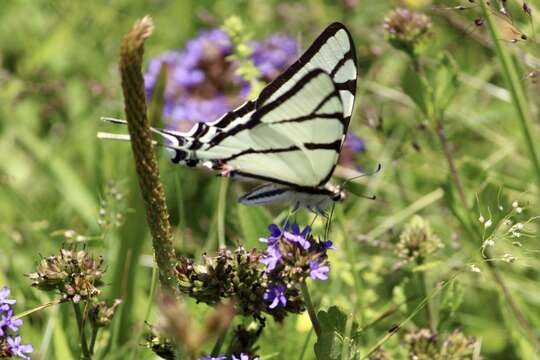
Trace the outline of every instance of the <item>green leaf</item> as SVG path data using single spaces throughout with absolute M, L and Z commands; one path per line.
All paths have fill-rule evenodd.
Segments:
M 57 316 L 58 312 L 54 311 L 50 319 L 54 319 L 53 342 L 54 344 L 55 358 L 60 359 L 72 359 L 74 358 L 70 351 L 66 335 L 64 328 L 60 322 L 61 318 Z
M 348 332 L 347 329 L 347 316 L 336 306 L 332 306 L 326 311 L 320 311 L 317 316 L 321 327 L 321 334 L 314 346 L 315 353 L 318 360 L 327 360 L 340 359 L 342 358 L 341 353 L 344 347 L 344 342 L 350 342 L 354 343 L 356 340 L 355 335 L 357 332 L 357 324 L 354 322 Z
M 424 115 L 429 117 L 430 112 L 430 105 L 429 101 L 432 90 L 428 82 L 416 71 L 412 67 L 408 67 L 406 71 L 405 71 L 401 80 L 401 86 L 403 90 L 413 101 Z
M 238 217 L 243 238 L 241 242 L 244 247 L 249 248 L 256 247 L 259 243 L 258 238 L 268 235 L 267 227 L 272 222 L 272 218 L 268 210 L 263 207 L 250 207 L 239 204 L 237 208 L 238 210 Z
M 448 331 L 452 331 L 452 321 L 455 317 L 456 312 L 463 302 L 464 298 L 464 290 L 460 283 L 455 279 L 450 282 L 450 283 L 443 291 L 439 314 L 439 323 L 441 328 L 446 325 Z
M 437 267 L 442 265 L 442 262 L 437 260 L 438 261 L 433 261 L 429 262 L 413 267 L 412 272 L 423 272 Z
M 430 82 L 433 89 L 433 106 L 439 118 L 441 118 L 456 94 L 459 86 L 457 66 L 454 61 L 448 53 L 441 55 L 437 64 L 428 75 L 430 78 Z

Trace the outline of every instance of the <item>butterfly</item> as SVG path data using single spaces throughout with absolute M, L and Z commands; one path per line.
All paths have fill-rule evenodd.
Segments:
M 190 166 L 202 165 L 217 171 L 222 175 L 242 180 L 256 180 L 264 183 L 238 199 L 240 203 L 250 205 L 291 202 L 294 209 L 305 208 L 312 212 L 324 215 L 329 204 L 342 200 L 345 196 L 344 190 L 329 183 L 339 158 L 352 114 L 356 94 L 357 64 L 355 47 L 350 33 L 343 24 L 335 22 L 327 27 L 297 61 L 264 88 L 256 99 L 248 101 L 215 121 L 197 123 L 187 132 L 153 128 L 152 131 L 165 139 L 163 146 L 170 151 L 172 163 Z M 101 133 L 102 137 L 129 140 L 128 136 Z M 125 124 L 124 120 L 102 118 L 112 123 Z

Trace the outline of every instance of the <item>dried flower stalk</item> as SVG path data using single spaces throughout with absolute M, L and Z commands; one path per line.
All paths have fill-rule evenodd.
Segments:
M 147 221 L 152 235 L 156 261 L 159 269 L 159 279 L 164 290 L 170 292 L 174 295 L 178 294 L 174 266 L 174 252 L 172 242 L 172 234 L 163 188 L 159 179 L 159 169 L 154 151 L 147 113 L 147 107 L 144 90 L 144 81 L 142 73 L 142 65 L 144 49 L 144 41 L 151 35 L 153 28 L 153 22 L 148 15 L 135 23 L 133 27 L 123 39 L 120 50 L 120 60 L 119 64 L 128 130 L 131 138 L 131 144 L 136 166 L 139 184 L 146 210 Z

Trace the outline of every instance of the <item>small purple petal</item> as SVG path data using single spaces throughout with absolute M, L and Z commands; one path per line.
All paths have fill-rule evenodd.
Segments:
M 277 284 L 279 285 L 272 285 L 270 286 L 268 291 L 264 294 L 263 299 L 267 301 L 270 301 L 272 303 L 268 306 L 271 310 L 275 308 L 281 304 L 282 306 L 286 306 L 287 302 L 287 299 L 285 295 L 285 287 L 282 285 Z
M 310 267 L 309 274 L 310 272 L 310 277 L 315 280 L 327 280 L 328 278 L 328 273 L 330 270 L 329 266 L 325 265 L 321 266 L 321 260 L 315 261 L 308 260 L 308 263 Z

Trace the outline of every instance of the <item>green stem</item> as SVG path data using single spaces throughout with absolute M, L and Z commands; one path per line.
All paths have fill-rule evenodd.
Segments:
M 92 333 L 90 343 L 89 351 L 90 355 L 93 355 L 94 353 L 95 341 L 96 343 L 97 336 L 99 329 L 99 328 L 95 326 L 95 327 L 92 328 Z
M 221 332 L 221 333 L 216 341 L 216 342 L 211 352 L 212 356 L 217 356 L 220 354 L 222 346 L 223 346 L 228 330 L 228 327 Z
M 426 312 L 426 316 L 428 320 L 430 329 L 434 332 L 436 331 L 435 319 L 432 306 L 432 303 L 428 294 L 428 290 L 427 288 L 425 272 L 421 270 L 418 274 L 418 281 L 420 286 L 422 299 L 427 299 L 425 308 Z M 419 259 L 417 262 L 417 265 L 420 266 L 423 264 L 423 260 Z
M 534 168 L 538 190 L 540 195 L 540 163 L 532 134 L 531 128 L 532 120 L 530 116 L 524 91 L 516 68 L 510 55 L 505 47 L 501 43 L 497 27 L 492 17 L 485 1 L 480 1 L 483 13 L 485 19 L 493 42 L 495 46 L 496 53 L 501 63 L 504 77 L 512 98 L 512 102 L 519 120 L 523 136 Z
M 321 331 L 320 324 L 317 317 L 315 308 L 314 308 L 309 292 L 307 285 L 305 281 L 304 280 L 301 284 L 301 289 L 309 316 L 313 326 L 313 328 L 318 338 L 319 337 L 321 336 Z
M 226 247 L 225 238 L 225 224 L 226 202 L 226 197 L 229 184 L 229 178 L 223 178 L 220 186 L 218 202 L 218 243 L 220 249 Z
M 534 169 L 537 186 L 537 190 L 540 195 L 540 162 L 533 138 L 531 127 L 532 121 L 529 111 L 523 87 L 515 65 L 508 51 L 502 44 L 498 33 L 498 29 L 491 15 L 487 3 L 481 0 L 482 11 L 493 42 L 495 46 L 496 53 L 501 63 L 504 77 L 510 94 L 515 111 L 518 117 L 522 132 Z M 511 310 L 529 339 L 535 347 L 537 351 L 540 349 L 540 342 L 536 336 L 532 326 L 513 298 L 497 268 L 493 262 L 488 261 L 488 266 L 494 279 L 499 286 Z
M 447 141 L 446 135 L 442 121 L 438 119 L 435 121 L 436 125 L 436 131 L 448 165 L 450 172 L 452 178 L 455 184 L 459 194 L 460 199 L 465 210 L 469 208 L 467 199 L 461 179 L 455 163 L 451 148 Z
M 86 337 L 84 329 L 84 321 L 79 304 L 75 303 L 73 303 L 73 305 L 76 317 L 78 327 L 80 336 L 81 350 L 82 354 L 81 355 L 82 359 L 91 359 L 91 356 L 89 351 L 87 345 Z

